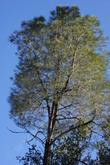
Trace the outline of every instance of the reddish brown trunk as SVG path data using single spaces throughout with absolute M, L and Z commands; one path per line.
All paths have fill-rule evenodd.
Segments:
M 54 101 L 53 103 L 51 111 L 51 114 L 48 119 L 49 119 L 48 123 L 48 127 L 47 138 L 45 145 L 44 154 L 43 165 L 50 165 L 50 158 L 51 154 L 50 156 L 51 152 L 51 136 L 53 132 L 56 120 L 57 109 L 58 103 L 57 105 Z

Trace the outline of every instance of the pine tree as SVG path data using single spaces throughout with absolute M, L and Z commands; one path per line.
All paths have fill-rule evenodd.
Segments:
M 45 165 L 49 164 L 52 147 L 58 139 L 67 135 L 72 131 L 83 126 L 87 126 L 87 131 L 89 135 L 93 127 L 93 123 L 96 119 L 98 122 L 99 117 L 102 112 L 105 98 L 104 92 L 107 84 L 104 75 L 105 75 L 106 65 L 105 55 L 104 50 L 105 40 L 101 31 L 99 22 L 96 17 L 90 16 L 81 16 L 78 7 L 62 7 L 58 6 L 55 11 L 51 11 L 50 21 L 46 22 L 44 17 L 41 16 L 30 21 L 23 22 L 21 26 L 21 30 L 13 33 L 10 38 L 11 42 L 17 45 L 17 53 L 19 60 L 13 82 L 14 84 L 9 99 L 11 106 L 10 115 L 14 120 L 18 126 L 24 129 L 33 136 L 33 139 L 39 140 L 43 145 L 44 156 L 43 157 L 43 164 Z

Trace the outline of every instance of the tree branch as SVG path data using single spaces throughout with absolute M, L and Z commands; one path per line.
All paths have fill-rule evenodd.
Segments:
M 56 119 L 59 120 L 68 120 L 73 119 L 82 120 L 79 118 L 74 116 L 70 117 L 66 117 L 64 116 L 61 118 Z
M 12 130 L 7 127 L 8 130 L 12 133 L 26 133 L 28 132 L 20 131 L 16 131 Z
M 64 107 L 58 109 L 58 111 L 69 107 L 73 105 L 71 104 L 70 104 L 66 106 L 61 105 Z
M 73 130 L 79 128 L 83 126 L 85 126 L 93 122 L 93 121 L 95 117 L 92 118 L 92 119 L 82 124 L 78 125 L 74 127 L 72 126 L 67 130 L 63 132 L 56 137 L 55 138 L 51 143 L 52 144 L 59 138 Z

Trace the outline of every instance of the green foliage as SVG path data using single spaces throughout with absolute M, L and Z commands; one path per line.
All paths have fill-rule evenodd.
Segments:
M 17 45 L 17 52 L 19 60 L 14 80 L 14 86 L 11 92 L 9 99 L 11 106 L 10 116 L 11 116 L 19 126 L 25 129 L 33 128 L 38 131 L 34 136 L 35 138 L 39 138 L 52 147 L 57 139 L 66 135 L 79 126 L 77 123 L 81 122 L 80 126 L 88 124 L 91 126 L 85 130 L 90 134 L 90 130 L 96 128 L 92 123 L 94 120 L 99 122 L 101 116 L 105 111 L 104 103 L 106 99 L 109 100 L 110 96 L 105 94 L 105 92 L 109 86 L 105 79 L 106 63 L 106 53 L 104 52 L 105 40 L 101 31 L 99 22 L 96 17 L 87 16 L 81 17 L 77 7 L 62 7 L 58 6 L 55 11 L 52 11 L 49 22 L 45 21 L 44 17 L 39 17 L 27 22 L 22 22 L 21 30 L 13 33 L 10 38 L 11 42 Z M 109 101 L 107 101 L 107 107 L 110 107 Z
M 37 150 L 35 145 L 33 145 L 28 149 L 28 153 L 27 151 L 24 157 L 22 157 L 18 156 L 17 158 L 21 164 L 22 163 L 24 165 L 41 165 L 42 163 L 42 158 L 41 153 Z
M 54 9 L 51 13 L 50 20 L 52 20 L 52 21 L 56 19 L 60 20 L 65 19 L 69 14 L 69 19 L 71 17 L 73 19 L 79 17 L 80 17 L 80 15 L 79 8 L 74 6 L 75 7 L 70 7 L 66 6 L 62 7 L 63 6 L 57 6 L 55 11 Z
M 75 165 L 79 162 L 84 162 L 80 160 L 83 153 L 86 149 L 88 145 L 89 141 L 89 137 L 86 136 L 87 134 L 84 127 L 83 128 L 75 129 L 77 130 L 73 131 L 66 136 L 62 138 L 57 140 L 55 144 L 53 145 L 51 154 L 50 159 L 50 164 L 53 165 L 66 165 L 70 164 L 71 165 Z M 40 151 L 36 150 L 39 148 L 34 145 L 32 145 L 23 157 L 17 157 L 20 163 L 24 165 L 42 165 L 43 159 L 43 157 Z
M 54 165 L 60 165 L 58 164 L 65 165 L 69 165 L 67 164 L 75 165 L 80 162 L 84 162 L 80 160 L 82 159 L 81 158 L 83 154 L 88 146 L 89 140 L 90 137 L 87 136 L 87 132 L 84 127 L 82 128 L 80 128 L 73 131 L 69 133 L 69 134 L 62 138 L 56 141 L 55 145 L 54 145 L 52 150 L 53 152 L 52 151 L 51 164 Z

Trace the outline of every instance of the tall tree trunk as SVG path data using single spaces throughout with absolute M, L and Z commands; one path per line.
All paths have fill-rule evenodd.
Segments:
M 43 165 L 49 165 L 50 164 L 49 161 L 51 149 L 50 142 L 48 141 L 46 141 L 45 146 L 44 154 Z
M 50 158 L 51 154 L 50 156 L 51 152 L 51 136 L 53 132 L 56 121 L 56 117 L 57 113 L 58 101 L 56 104 L 55 101 L 53 101 L 51 112 L 51 114 L 49 114 L 48 126 L 47 139 L 45 144 L 44 155 L 43 161 L 43 165 L 50 165 Z
M 47 137 L 45 144 L 44 153 L 43 161 L 43 165 L 49 165 L 50 164 L 49 160 L 50 158 L 51 146 L 50 141 L 51 143 L 51 126 L 52 118 L 49 114 L 49 116 L 48 120 L 49 118 L 48 122 L 48 126 Z

